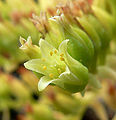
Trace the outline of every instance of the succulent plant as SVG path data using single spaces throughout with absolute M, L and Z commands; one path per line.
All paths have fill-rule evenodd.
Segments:
M 108 11 L 103 9 L 96 5 L 94 9 L 94 4 L 89 4 L 92 2 L 83 0 L 75 1 L 77 0 L 66 3 L 66 5 L 59 5 L 56 15 L 48 19 L 45 14 L 42 13 L 40 17 L 33 15 L 32 21 L 38 30 L 42 35 L 42 39 L 40 39 L 38 48 L 34 48 L 38 50 L 37 54 L 33 50 L 29 49 L 30 53 L 33 52 L 31 56 L 29 54 L 31 60 L 24 64 L 26 68 L 35 72 L 41 74 L 40 80 L 38 84 L 38 89 L 41 91 L 50 84 L 59 86 L 64 89 L 73 93 L 75 92 L 79 92 L 83 93 L 88 83 L 94 87 L 100 88 L 100 83 L 96 76 L 98 71 L 98 67 L 105 64 L 107 56 L 110 50 L 110 43 L 113 39 L 113 28 L 112 26 L 114 22 L 114 16 L 110 17 Z M 103 11 L 107 13 L 103 16 L 106 22 L 102 23 L 101 19 L 96 11 L 99 10 L 101 15 Z M 25 52 L 27 49 L 25 46 L 28 44 L 28 39 L 20 48 Z M 23 37 L 19 40 L 23 41 Z M 55 30 L 56 27 L 56 32 Z
M 39 0 L 4 0 L 0 2 L 0 77 L 0 120 L 10 120 L 8 119 L 16 120 L 39 120 L 89 120 L 87 119 L 96 120 L 106 120 L 111 119 L 115 120 L 116 116 L 115 117 L 116 105 L 115 103 L 116 99 L 116 26 L 116 0 L 71 0 L 67 2 L 67 0 L 57 0 L 53 1 Z M 20 38 L 20 42 L 19 44 L 18 38 Z M 43 10 L 46 12 L 39 12 Z M 55 4 L 57 8 L 54 8 Z M 24 63 L 24 66 L 21 64 Z

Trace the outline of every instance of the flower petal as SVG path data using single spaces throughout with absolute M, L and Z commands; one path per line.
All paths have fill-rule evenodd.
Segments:
M 51 82 L 55 80 L 52 80 L 48 77 L 47 76 L 43 76 L 38 83 L 38 90 L 41 91 L 45 89 L 50 83 L 53 83 Z
M 28 69 L 33 71 L 39 73 L 46 75 L 49 75 L 49 73 L 55 74 L 56 76 L 57 72 L 57 71 L 54 66 L 50 66 L 48 62 L 44 61 L 43 61 L 40 59 L 33 59 L 29 61 L 25 63 L 24 62 L 24 66 Z
M 43 56 L 44 57 L 50 60 L 51 59 L 52 60 L 53 59 L 51 55 L 49 54 L 54 50 L 56 49 L 46 41 L 44 39 L 40 39 L 39 43 L 41 52 Z
M 72 73 L 68 70 L 68 71 L 65 72 L 60 75 L 58 79 L 54 80 L 53 83 L 62 88 L 72 93 L 79 92 L 83 90 L 85 88 L 86 84 L 87 83 L 83 84 L 83 81 L 79 79 Z
M 67 46 L 68 40 L 66 40 L 62 42 L 59 48 L 59 51 L 62 53 L 64 53 L 65 62 L 67 65 L 70 71 L 74 74 L 75 74 L 78 79 L 82 80 L 82 81 L 84 84 L 88 82 L 88 69 L 83 65 L 79 62 L 71 57 L 68 53 L 67 50 Z
M 43 57 L 49 62 L 49 64 L 53 65 L 57 65 L 56 64 L 60 66 L 61 65 L 65 66 L 64 65 L 64 63 L 60 60 L 59 55 L 59 54 L 58 50 L 48 43 L 46 40 L 40 39 L 39 46 L 40 44 L 40 49 Z

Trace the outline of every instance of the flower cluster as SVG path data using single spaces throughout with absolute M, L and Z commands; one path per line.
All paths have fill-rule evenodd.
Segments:
M 32 20 L 35 25 L 39 31 L 44 35 L 44 39 L 40 39 L 39 46 L 34 47 L 34 45 L 30 44 L 30 40 L 23 42 L 21 48 L 24 52 L 28 51 L 27 55 L 29 55 L 31 60 L 30 60 L 24 64 L 26 68 L 35 72 L 41 75 L 40 80 L 38 84 L 38 89 L 41 91 L 49 85 L 49 84 L 56 85 L 72 93 L 79 92 L 83 93 L 88 83 L 92 84 L 95 87 L 100 88 L 100 82 L 96 79 L 95 75 L 97 72 L 97 67 L 100 65 L 104 65 L 106 60 L 107 55 L 110 50 L 110 43 L 113 38 L 115 34 L 113 30 L 115 29 L 115 19 L 115 14 L 112 9 L 112 8 L 116 7 L 112 4 L 114 1 L 109 2 L 103 4 L 108 4 L 112 6 L 110 9 L 111 9 L 111 14 L 105 9 L 88 0 L 75 0 L 70 2 L 65 5 L 57 5 L 57 11 L 56 15 L 48 19 L 44 13 L 42 17 L 38 17 L 34 15 Z M 21 41 L 24 38 L 20 38 Z M 31 39 L 30 37 L 27 39 Z

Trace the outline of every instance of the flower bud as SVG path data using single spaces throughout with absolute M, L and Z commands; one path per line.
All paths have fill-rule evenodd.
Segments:
M 27 40 L 27 42 L 24 38 L 20 37 L 20 42 L 22 46 L 20 48 L 23 52 L 27 54 L 27 56 L 31 59 L 38 58 L 42 57 L 41 56 L 40 48 L 37 46 L 32 44 L 32 41 L 30 35 Z
M 44 36 L 41 37 L 45 37 L 45 34 L 48 33 L 49 29 L 49 25 L 48 20 L 46 14 L 46 13 L 41 12 L 40 17 L 39 17 L 34 14 L 32 15 L 32 19 L 31 20 L 34 24 L 39 32 Z
M 51 19 L 55 20 L 58 23 L 64 33 L 63 32 L 65 39 L 69 39 L 68 47 L 68 51 L 69 53 L 72 57 L 80 62 L 86 66 L 88 66 L 92 59 L 93 59 L 94 53 L 94 47 L 91 40 L 85 32 L 81 30 L 78 26 L 69 25 L 69 24 L 66 20 L 66 19 L 63 15 L 63 14 L 60 16 L 56 16 Z

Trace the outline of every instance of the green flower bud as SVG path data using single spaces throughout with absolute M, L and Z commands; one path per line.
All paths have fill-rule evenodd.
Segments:
M 99 58 L 99 62 L 103 64 L 105 63 L 105 62 L 107 51 L 109 48 L 109 42 L 111 41 L 111 37 L 107 29 L 106 30 L 102 24 L 101 24 L 97 18 L 92 15 L 88 15 L 87 14 L 86 19 L 89 23 L 91 23 L 92 26 L 94 26 L 94 28 L 99 36 L 101 43 L 101 48 L 98 56 Z
M 112 16 L 107 12 L 106 11 L 99 8 L 95 6 L 92 7 L 92 8 L 96 16 L 105 28 L 107 29 L 110 34 L 111 36 L 112 34 L 112 29 L 114 21 Z
M 33 18 L 31 20 L 34 24 L 39 32 L 41 33 L 43 38 L 44 38 L 46 33 L 48 33 L 49 29 L 49 25 L 48 20 L 46 14 L 46 13 L 41 12 L 40 17 L 39 17 L 34 14 L 32 16 Z
M 98 52 L 100 50 L 101 46 L 101 42 L 99 37 L 93 26 L 84 18 L 84 16 L 80 18 L 78 18 L 78 22 L 79 21 L 81 25 L 87 33 L 92 40 L 94 45 L 95 51 L 96 52 Z
M 76 26 L 77 27 L 69 25 L 69 23 L 68 23 L 63 15 L 59 16 L 56 16 L 51 19 L 54 20 L 58 23 L 62 30 L 64 35 L 65 39 L 69 39 L 68 47 L 68 51 L 71 56 L 75 59 L 82 63 L 83 64 L 88 67 L 90 63 L 93 58 L 94 54 L 94 47 L 91 40 L 90 39 L 86 33 Z
M 115 0 L 111 0 L 107 2 L 110 3 L 108 5 L 110 6 L 111 12 L 110 14 L 112 14 L 113 21 L 113 25 L 111 24 L 113 26 L 111 26 L 113 29 L 113 34 L 115 38 L 116 36 L 116 1 Z
M 29 58 L 33 59 L 36 58 L 40 58 L 41 56 L 40 48 L 37 46 L 32 44 L 32 41 L 30 35 L 27 40 L 27 42 L 25 39 L 21 37 L 20 38 L 20 42 L 22 46 L 20 48 L 22 51 L 26 53 L 29 57 Z

